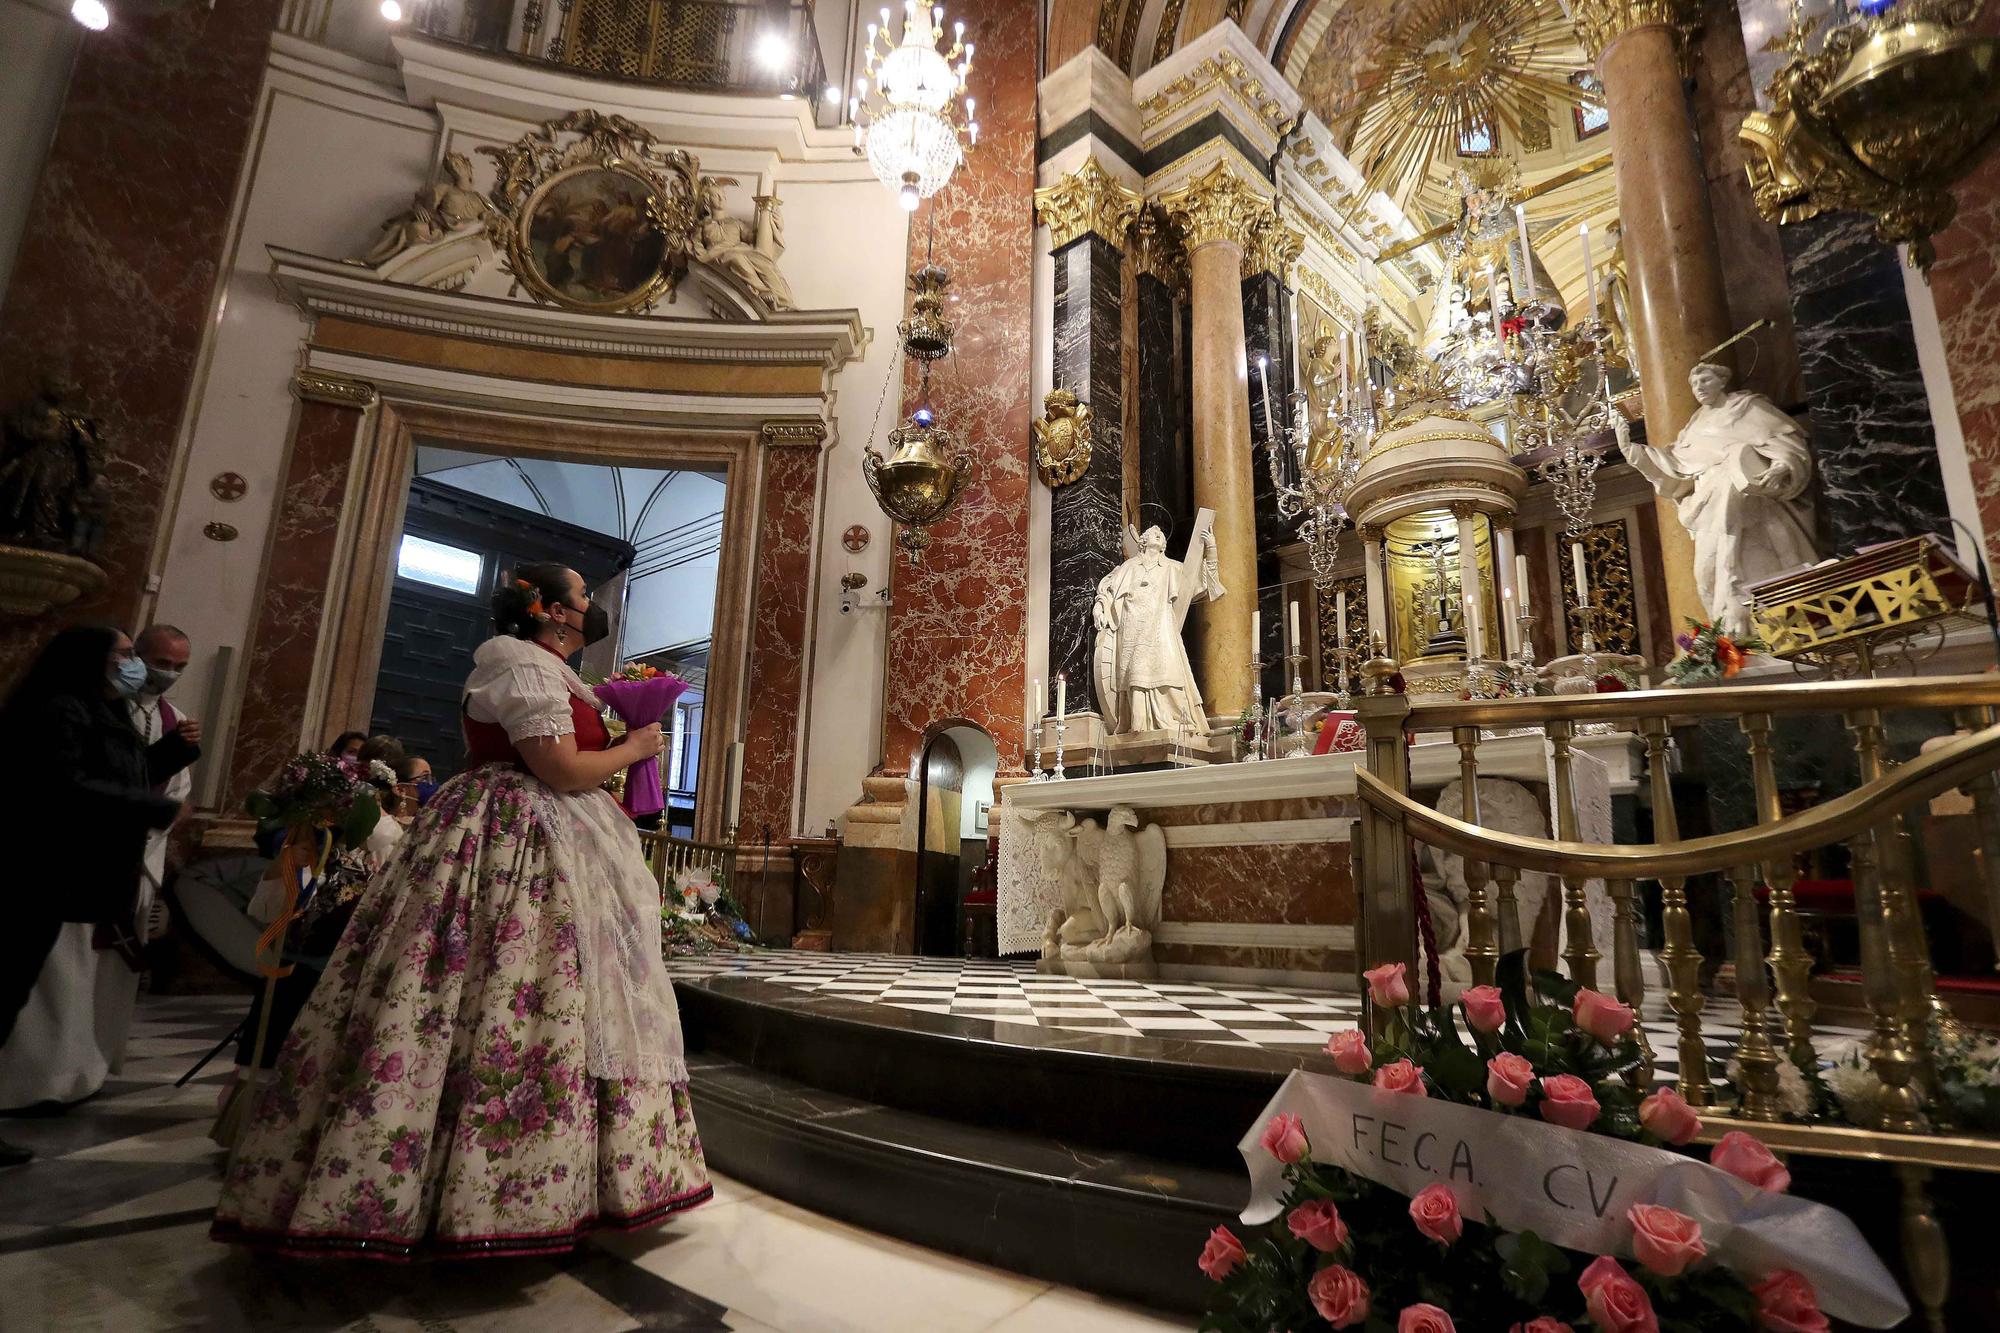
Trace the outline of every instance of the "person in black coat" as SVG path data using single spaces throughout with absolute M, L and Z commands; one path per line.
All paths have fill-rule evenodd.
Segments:
M 148 831 L 169 827 L 180 806 L 155 788 L 199 757 L 199 747 L 174 732 L 147 746 L 133 725 L 125 702 L 145 684 L 147 671 L 124 632 L 98 625 L 66 628 L 51 640 L 0 709 L 0 793 L 18 828 L 32 831 L 35 892 L 7 895 L 9 919 L 0 932 L 0 1045 L 5 1045 L 65 922 L 130 927 Z M 20 1150 L 0 1144 L 0 1166 L 26 1159 Z

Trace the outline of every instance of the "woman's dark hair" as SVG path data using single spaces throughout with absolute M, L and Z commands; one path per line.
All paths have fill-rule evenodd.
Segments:
M 392 765 L 399 783 L 408 783 L 414 781 L 414 776 L 418 764 L 426 762 L 422 757 L 412 754 L 407 754 Z
M 64 628 L 49 641 L 0 708 L 0 716 L 13 717 L 32 712 L 53 699 L 66 696 L 95 701 L 103 700 L 106 681 L 105 662 L 120 632 L 110 626 L 86 625 Z
M 403 743 L 395 737 L 382 734 L 367 739 L 358 755 L 359 762 L 365 768 L 374 761 L 380 761 L 393 770 L 403 761 L 406 753 Z
M 534 611 L 538 608 L 545 613 L 549 605 L 565 603 L 570 595 L 571 569 L 559 563 L 543 562 L 518 566 L 504 585 L 493 594 L 491 604 L 497 633 L 530 640 L 540 631 L 544 622 Z
M 359 731 L 348 731 L 342 733 L 333 740 L 327 748 L 326 753 L 335 757 L 341 756 L 350 744 L 357 741 L 366 742 L 366 733 Z

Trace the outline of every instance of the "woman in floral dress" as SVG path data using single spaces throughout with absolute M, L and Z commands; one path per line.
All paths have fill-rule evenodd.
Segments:
M 639 1228 L 706 1201 L 712 1193 L 690 1108 L 679 1016 L 660 958 L 659 894 L 629 819 L 599 784 L 620 769 L 659 754 L 660 727 L 639 728 L 611 747 L 593 696 L 565 659 L 606 632 L 606 614 L 589 600 L 577 573 L 557 565 L 532 565 L 494 599 L 498 636 L 478 648 L 464 698 L 467 770 L 436 791 L 383 871 L 370 882 L 231 1159 L 212 1234 L 295 1254 L 372 1256 L 542 1254 L 569 1250 L 594 1227 Z

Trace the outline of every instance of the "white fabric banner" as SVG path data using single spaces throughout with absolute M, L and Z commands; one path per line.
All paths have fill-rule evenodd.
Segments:
M 1239 1145 L 1252 1177 L 1252 1198 L 1241 1219 L 1254 1226 L 1277 1217 L 1283 1192 L 1283 1166 L 1259 1144 L 1269 1119 L 1286 1111 L 1302 1118 L 1314 1161 L 1331 1164 L 1411 1196 L 1437 1181 L 1450 1186 L 1466 1218 L 1488 1217 L 1507 1231 L 1531 1230 L 1548 1242 L 1571 1249 L 1630 1257 L 1632 1229 L 1626 1214 L 1633 1204 L 1661 1204 L 1698 1219 L 1710 1257 L 1754 1282 L 1775 1268 L 1795 1269 L 1811 1282 L 1826 1313 L 1865 1327 L 1888 1328 L 1908 1317 L 1908 1304 L 1888 1271 L 1844 1213 L 1827 1206 L 1758 1189 L 1717 1168 L 1664 1149 L 1448 1102 L 1383 1091 L 1349 1079 L 1294 1070 Z

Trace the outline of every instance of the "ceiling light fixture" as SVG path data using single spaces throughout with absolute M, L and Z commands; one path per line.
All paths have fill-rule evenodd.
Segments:
M 72 18 L 82 26 L 92 31 L 103 31 L 110 25 L 110 12 L 102 0 L 73 0 L 70 11 Z
M 792 56 L 791 43 L 782 32 L 771 30 L 764 33 L 759 37 L 755 49 L 756 58 L 766 68 L 774 72 L 783 71 L 788 65 Z
M 966 146 L 977 144 L 978 132 L 973 99 L 965 95 L 974 46 L 963 41 L 964 22 L 953 23 L 949 50 L 939 50 L 944 34 L 944 8 L 905 0 L 900 39 L 890 38 L 888 8 L 880 10 L 881 22 L 867 24 L 866 67 L 870 78 L 859 78 L 848 108 L 859 146 L 864 145 L 871 165 L 881 182 L 897 193 L 901 206 L 910 211 L 945 186 L 962 160 Z

